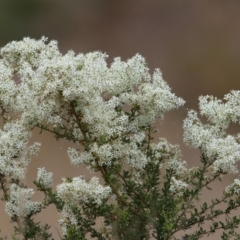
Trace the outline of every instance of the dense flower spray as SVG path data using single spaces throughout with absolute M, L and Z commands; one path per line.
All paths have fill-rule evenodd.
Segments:
M 3 122 L 0 132 L 0 186 L 6 206 L 6 211 L 16 225 L 15 234 L 19 234 L 20 239 L 52 239 L 49 226 L 34 221 L 34 216 L 51 204 L 55 206 L 59 212 L 59 223 L 63 240 L 82 240 L 89 236 L 96 239 L 134 239 L 157 239 L 161 240 L 176 239 L 176 233 L 198 225 L 197 231 L 185 235 L 185 239 L 194 239 L 203 237 L 222 228 L 222 239 L 239 238 L 236 228 L 240 222 L 240 217 L 227 215 L 240 205 L 240 184 L 237 178 L 222 192 L 222 198 L 195 207 L 203 188 L 208 188 L 209 184 L 229 173 L 238 173 L 236 162 L 240 159 L 239 135 L 227 135 L 227 128 L 231 123 L 240 122 L 240 91 L 233 91 L 220 100 L 211 96 L 199 97 L 200 114 L 209 120 L 204 124 L 196 111 L 190 110 L 184 124 L 184 141 L 188 146 L 199 149 L 201 166 L 189 169 L 181 158 L 180 148 L 161 138 L 156 142 L 153 137 L 155 130 L 153 126 L 157 118 L 163 119 L 165 113 L 184 105 L 184 100 L 174 95 L 157 68 L 151 76 L 144 58 L 138 54 L 125 62 L 116 57 L 109 67 L 106 62 L 107 55 L 100 52 L 76 55 L 72 50 L 63 56 L 59 51 L 56 40 L 48 42 L 46 38 L 38 40 L 26 38 L 18 42 L 14 41 L 1 48 L 0 55 L 0 114 Z M 64 175 L 62 181 L 54 190 L 52 184 L 54 176 L 43 167 L 39 168 L 35 184 L 37 190 L 42 191 L 45 197 L 42 202 L 32 202 L 34 190 L 27 187 L 23 181 L 31 158 L 39 152 L 40 142 L 29 146 L 29 139 L 34 128 L 39 128 L 43 131 L 51 132 L 56 139 L 65 139 L 78 144 L 79 148 L 69 148 L 67 154 L 72 165 L 84 164 L 90 171 L 100 173 L 102 185 L 96 176 L 88 180 L 81 176 L 70 178 Z M 201 224 L 209 220 L 213 221 L 208 227 Z M 225 221 L 220 221 L 216 217 L 226 215 Z M 219 207 L 220 203 L 225 203 L 225 210 Z M 102 219 L 102 225 L 96 224 L 98 219 Z

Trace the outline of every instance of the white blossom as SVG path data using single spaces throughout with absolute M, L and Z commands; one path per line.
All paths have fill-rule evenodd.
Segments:
M 218 126 L 223 130 L 227 129 L 227 128 L 231 122 L 231 117 L 233 114 L 233 109 L 228 106 L 228 104 L 225 104 L 223 101 L 213 97 L 214 96 L 200 96 L 199 99 L 199 107 L 201 115 L 202 115 L 206 116 L 209 122 Z
M 14 179 L 23 179 L 29 163 L 32 157 L 38 153 L 40 147 L 40 143 L 35 143 L 31 146 L 28 146 L 28 141 L 30 136 L 31 136 L 30 132 L 26 129 L 20 121 L 13 121 L 5 124 L 2 130 L 0 128 L 0 173 L 9 176 Z
M 149 124 L 154 122 L 156 117 L 161 116 L 166 112 L 182 105 L 184 101 L 173 94 L 163 79 L 160 71 L 157 69 L 151 78 L 144 58 L 138 54 L 134 57 L 125 62 L 123 62 L 117 57 L 108 69 L 106 61 L 107 55 L 99 52 L 75 55 L 73 52 L 68 52 L 65 56 L 61 54 L 58 49 L 55 40 L 46 45 L 46 38 L 37 41 L 26 37 L 23 41 L 15 42 L 10 43 L 1 49 L 2 61 L 5 67 L 6 76 L 11 77 L 11 69 L 15 70 L 21 81 L 17 88 L 19 92 L 17 96 L 17 108 L 23 112 L 22 117 L 26 122 L 35 123 L 46 121 L 52 124 L 56 123 L 60 124 L 59 118 L 65 111 L 64 105 L 67 107 L 70 101 L 77 101 L 83 114 L 82 122 L 87 122 L 91 128 L 93 134 L 97 137 L 106 134 L 110 136 L 115 134 L 119 135 L 123 132 L 126 132 L 129 128 L 134 129 L 136 124 Z M 125 104 L 135 104 L 140 105 L 143 113 L 139 116 L 129 126 L 129 118 L 124 114 L 117 114 L 115 109 L 118 105 L 122 106 Z M 104 97 L 110 94 L 111 96 L 109 101 L 104 101 Z M 137 85 L 139 85 L 139 91 L 135 91 Z
M 171 183 L 170 188 L 169 190 L 174 193 L 177 193 L 178 196 L 182 196 L 183 194 L 183 192 L 186 188 L 187 190 L 188 184 L 180 180 L 178 180 L 174 177 L 171 177 Z
M 47 188 L 51 187 L 53 179 L 52 180 L 53 173 L 49 172 L 46 171 L 45 168 L 38 168 L 37 179 L 37 181 L 41 183 L 41 185 L 42 185 L 46 188 Z
M 176 176 L 179 175 L 180 175 L 184 174 L 188 172 L 188 169 L 186 167 L 186 161 L 182 161 L 174 159 L 172 159 L 166 163 L 166 168 L 169 169 L 173 170 L 174 171 Z
M 7 203 L 6 204 L 6 211 L 11 218 L 15 215 L 21 218 L 22 218 L 33 215 L 41 210 L 43 206 L 41 202 L 32 202 L 31 199 L 34 193 L 33 189 L 26 188 L 22 188 L 15 184 L 12 184 L 10 190 L 10 197 Z
M 222 133 L 219 128 L 213 125 L 214 126 L 206 125 L 202 124 L 202 123 L 198 117 L 196 111 L 190 110 L 187 117 L 184 121 L 183 127 L 184 129 L 184 142 L 189 146 L 195 148 L 199 148 L 207 145 L 207 143 L 212 140 L 210 139 L 221 137 Z
M 58 222 L 61 228 L 63 235 L 67 235 L 67 225 L 72 225 L 77 227 L 78 225 L 77 218 L 73 212 L 71 208 L 72 207 L 67 204 L 65 204 L 60 214 L 59 214 L 60 216 Z
M 63 127 L 66 116 L 72 113 L 69 119 L 75 141 L 86 141 L 89 135 L 83 135 L 83 130 L 76 121 L 87 124 L 88 132 L 95 141 L 91 145 L 89 150 L 78 155 L 70 149 L 69 156 L 71 161 L 74 165 L 92 160 L 92 153 L 98 156 L 101 164 L 112 165 L 114 157 L 132 166 L 139 168 L 144 167 L 147 161 L 145 153 L 140 150 L 138 145 L 144 133 L 139 132 L 139 127 L 148 127 L 159 117 L 163 118 L 165 112 L 172 110 L 184 104 L 183 100 L 175 96 L 163 78 L 160 70 L 156 69 L 151 77 L 145 59 L 138 54 L 125 62 L 116 57 L 109 68 L 106 61 L 107 55 L 100 52 L 76 55 L 71 51 L 64 55 L 59 52 L 56 41 L 47 42 L 46 37 L 39 40 L 26 38 L 18 42 L 11 42 L 1 49 L 0 70 L 4 73 L 0 80 L 5 83 L 6 106 L 10 105 L 16 111 L 20 113 L 21 120 L 27 129 L 31 129 L 43 123 L 51 124 L 56 128 Z M 130 133 L 134 134 L 135 138 L 130 138 L 131 144 L 124 144 L 116 138 Z M 128 110 L 124 110 L 129 106 L 138 106 L 138 112 L 130 119 Z M 20 81 L 18 85 L 12 83 L 13 71 L 19 77 Z M 109 142 L 113 138 L 117 140 Z M 11 84 L 14 86 L 11 91 Z
M 234 193 L 235 194 L 239 194 L 240 192 L 240 180 L 238 179 L 234 179 L 233 183 L 229 185 L 225 188 L 225 193 L 228 194 Z
M 85 54 L 75 54 L 72 50 L 63 55 L 59 50 L 56 40 L 48 42 L 46 37 L 39 40 L 25 38 L 21 41 L 14 41 L 0 49 L 0 114 L 3 119 L 3 126 L 0 130 L 0 174 L 4 177 L 11 179 L 11 185 L 9 198 L 6 204 L 6 211 L 10 217 L 17 216 L 21 219 L 32 216 L 43 208 L 43 204 L 39 202 L 32 202 L 33 189 L 23 188 L 16 184 L 23 180 L 32 157 L 39 151 L 40 143 L 35 143 L 29 146 L 29 140 L 32 130 L 36 127 L 55 133 L 56 138 L 64 138 L 72 141 L 77 144 L 78 148 L 69 148 L 67 152 L 72 165 L 78 165 L 82 163 L 90 169 L 96 171 L 104 169 L 111 177 L 117 172 L 116 176 L 120 178 L 120 186 L 114 189 L 109 179 L 108 186 L 101 186 L 98 178 L 94 177 L 88 181 L 82 177 L 66 178 L 56 189 L 57 198 L 63 205 L 60 215 L 59 223 L 65 236 L 68 225 L 79 226 L 79 218 L 73 210 L 76 206 L 80 211 L 90 203 L 100 206 L 104 200 L 109 200 L 115 204 L 119 198 L 118 194 L 123 196 L 123 204 L 128 192 L 125 187 L 134 184 L 140 188 L 148 186 L 152 180 L 144 175 L 149 165 L 159 164 L 159 171 L 171 170 L 170 189 L 170 196 L 181 198 L 188 187 L 193 188 L 201 168 L 188 169 L 178 146 L 169 143 L 166 139 L 160 138 L 156 143 L 148 139 L 148 130 L 155 122 L 157 118 L 163 119 L 166 112 L 176 109 L 184 104 L 184 100 L 176 96 L 164 80 L 160 69 L 155 69 L 151 75 L 144 58 L 138 54 L 126 61 L 122 61 L 119 57 L 115 58 L 111 64 L 107 64 L 107 54 L 99 52 L 93 52 Z M 240 91 L 232 91 L 221 100 L 211 96 L 199 96 L 199 112 L 190 109 L 183 125 L 184 131 L 184 141 L 188 146 L 199 149 L 203 160 L 205 161 L 203 177 L 206 181 L 219 174 L 234 173 L 238 172 L 236 165 L 240 158 L 240 133 L 229 135 L 227 129 L 231 123 L 240 122 Z M 38 169 L 37 180 L 44 188 L 51 188 L 53 175 L 43 167 Z M 233 183 L 225 188 L 225 194 L 240 194 L 240 179 L 235 179 Z M 131 184 L 123 180 L 121 175 L 125 169 L 129 170 Z M 148 188 L 148 193 L 154 188 Z M 158 177 L 154 176 L 153 181 Z
M 210 141 L 206 149 L 206 153 L 208 157 L 215 157 L 216 159 L 213 164 L 213 167 L 212 172 L 215 173 L 219 171 L 221 171 L 231 173 L 237 173 L 238 171 L 236 164 L 236 162 L 240 160 L 240 146 L 236 141 L 234 137 L 230 135 L 223 139 L 221 139 L 221 138 Z
M 65 202 L 74 205 L 72 204 L 86 203 L 90 201 L 91 201 L 97 204 L 101 204 L 102 200 L 108 197 L 111 193 L 111 188 L 107 186 L 106 187 L 100 186 L 98 178 L 94 177 L 88 182 L 81 177 L 74 177 L 71 182 L 64 181 L 63 183 L 57 186 L 57 194 L 59 198 Z
M 69 148 L 67 152 L 68 154 L 68 156 L 72 165 L 79 165 L 81 163 L 87 163 L 85 164 L 89 163 L 92 158 L 93 160 L 93 157 L 91 153 L 86 151 L 85 151 L 81 153 L 79 153 L 76 149 L 72 148 Z
M 233 91 L 224 97 L 225 102 L 211 96 L 199 97 L 200 102 L 199 105 L 201 114 L 207 117 L 208 122 L 205 124 L 203 124 L 197 115 L 197 112 L 192 110 L 188 112 L 188 116 L 184 123 L 184 140 L 186 144 L 192 147 L 196 148 L 200 148 L 205 157 L 206 157 L 212 162 L 210 169 L 213 175 L 219 172 L 230 173 L 237 173 L 238 171 L 236 164 L 240 158 L 240 148 L 238 136 L 231 135 L 227 135 L 227 128 L 231 122 L 235 122 L 240 118 L 239 112 L 236 107 L 239 102 L 236 97 L 240 96 L 237 92 Z
M 227 107 L 231 114 L 229 114 L 229 118 L 230 117 L 232 122 L 239 122 L 240 116 L 240 111 L 239 107 L 240 103 L 240 93 L 239 89 L 238 91 L 234 90 L 236 91 L 232 91 L 224 96 L 224 100 L 227 101 L 226 104 Z
M 179 161 L 181 158 L 181 152 L 178 145 L 174 145 L 169 143 L 165 138 L 159 138 L 159 140 L 157 144 L 153 143 L 151 143 L 151 148 L 154 152 L 156 160 L 157 159 L 170 159 L 175 161 Z
M 118 139 L 115 140 L 110 143 L 99 145 L 96 143 L 91 144 L 88 151 L 80 152 L 75 149 L 71 148 L 68 149 L 68 155 L 72 164 L 77 165 L 81 163 L 85 163 L 86 164 L 90 163 L 94 165 L 94 156 L 98 158 L 98 164 L 103 165 L 109 165 L 114 164 L 113 159 L 118 159 L 118 161 L 140 169 L 144 167 L 148 160 L 145 153 L 138 147 L 138 144 L 141 144 L 145 137 L 145 133 L 141 132 L 137 134 L 135 134 L 131 137 L 129 137 L 130 143 L 125 143 Z

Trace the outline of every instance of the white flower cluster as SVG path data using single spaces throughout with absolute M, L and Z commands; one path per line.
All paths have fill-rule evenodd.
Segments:
M 106 61 L 107 55 L 100 52 L 76 55 L 71 51 L 64 55 L 59 52 L 56 40 L 48 43 L 46 37 L 38 40 L 26 38 L 21 41 L 14 41 L 8 44 L 0 50 L 0 103 L 2 107 L 2 114 L 13 111 L 15 120 L 9 120 L 0 131 L 0 172 L 17 180 L 24 178 L 27 167 L 32 155 L 36 154 L 39 147 L 37 143 L 27 148 L 30 131 L 36 126 L 44 125 L 52 126 L 56 129 L 64 129 L 65 133 L 72 137 L 75 142 L 83 143 L 85 148 L 83 152 L 79 152 L 75 149 L 69 149 L 68 153 L 70 160 L 73 165 L 84 163 L 88 166 L 105 165 L 112 165 L 116 162 L 129 165 L 134 168 L 143 169 L 148 161 L 144 150 L 140 146 L 146 140 L 145 131 L 158 117 L 163 118 L 165 112 L 175 109 L 184 104 L 183 100 L 175 96 L 164 80 L 159 69 L 155 70 L 152 76 L 143 57 L 138 54 L 127 61 L 123 61 L 119 58 L 115 58 L 112 64 L 108 66 Z M 112 195 L 111 187 L 104 187 L 100 185 L 98 179 L 94 177 L 88 183 L 80 177 L 76 177 L 57 186 L 57 196 L 66 203 L 63 209 L 60 221 L 64 229 L 64 225 L 69 218 L 72 224 L 76 221 L 69 205 L 85 204 L 90 201 L 97 204 L 101 204 L 102 200 Z M 16 215 L 24 217 L 40 209 L 42 204 L 29 202 L 34 193 L 32 189 L 24 189 L 12 183 L 10 198 L 6 206 L 7 211 L 10 216 Z M 48 173 L 44 168 L 40 168 L 36 179 L 45 187 L 51 187 L 52 181 L 52 173 Z
M 90 201 L 97 204 L 101 204 L 103 199 L 107 198 L 111 193 L 111 188 L 107 186 L 106 187 L 100 186 L 98 178 L 94 177 L 88 182 L 81 177 L 75 177 L 69 182 L 65 179 L 63 183 L 57 186 L 57 193 L 58 197 L 64 201 L 64 202 L 69 203 L 76 205 L 80 203 L 85 204 L 83 203 L 87 203 Z
M 38 183 L 39 181 L 42 186 L 43 184 L 43 187 L 47 188 L 51 187 L 53 179 L 52 180 L 53 173 L 49 172 L 46 171 L 45 168 L 38 168 L 37 179 Z
M 171 169 L 173 174 L 170 184 L 170 191 L 181 197 L 188 184 L 180 179 L 191 173 L 186 167 L 186 163 L 181 160 L 181 154 L 178 147 L 170 144 L 164 139 L 160 139 L 156 144 L 149 140 L 146 132 L 157 118 L 163 118 L 165 113 L 183 105 L 184 101 L 173 94 L 157 68 L 151 76 L 144 58 L 138 54 L 125 62 L 116 57 L 109 67 L 106 61 L 108 56 L 100 52 L 76 55 L 72 50 L 64 55 L 60 53 L 56 41 L 47 42 L 46 37 L 39 40 L 26 38 L 22 41 L 9 43 L 0 50 L 0 114 L 3 118 L 4 125 L 0 132 L 0 174 L 9 177 L 13 182 L 17 183 L 24 178 L 31 157 L 37 153 L 40 146 L 38 142 L 28 147 L 29 138 L 34 127 L 41 127 L 55 133 L 58 137 L 70 140 L 83 146 L 85 150 L 79 151 L 73 148 L 68 148 L 68 155 L 73 166 L 83 163 L 88 167 L 96 170 L 113 167 L 115 163 L 131 168 L 135 174 L 131 179 L 135 182 L 141 184 L 141 172 L 149 161 L 161 162 L 160 168 Z M 230 123 L 240 122 L 240 91 L 233 91 L 224 97 L 223 101 L 210 96 L 199 97 L 200 114 L 208 119 L 206 125 L 202 122 L 196 111 L 190 110 L 187 118 L 184 122 L 184 140 L 189 147 L 199 148 L 211 166 L 206 170 L 210 169 L 212 174 L 237 172 L 236 162 L 240 159 L 240 135 L 227 135 L 227 129 Z M 108 186 L 103 187 L 99 183 L 98 178 L 94 177 L 88 182 L 81 177 L 76 177 L 71 180 L 65 179 L 62 184 L 57 186 L 57 197 L 65 203 L 61 214 L 60 223 L 64 232 L 68 223 L 77 226 L 77 220 L 70 206 L 85 204 L 90 202 L 100 205 L 105 198 L 113 197 L 112 189 Z M 43 204 L 29 201 L 34 193 L 32 189 L 22 188 L 16 184 L 11 184 L 10 197 L 6 205 L 6 211 L 11 216 L 26 217 L 41 210 Z M 37 180 L 45 187 L 50 188 L 52 184 L 52 173 L 47 172 L 44 168 L 38 168 Z M 239 193 L 240 180 L 235 179 L 233 184 L 227 187 L 225 193 Z
M 239 194 L 240 192 L 240 180 L 238 179 L 234 179 L 233 183 L 225 188 L 225 193 L 228 194 L 234 193 L 235 194 Z
M 206 157 L 213 161 L 212 169 L 212 173 L 223 172 L 235 173 L 238 172 L 236 163 L 240 158 L 240 145 L 238 140 L 238 136 L 228 135 L 226 131 L 231 122 L 236 122 L 240 120 L 240 113 L 239 109 L 240 99 L 240 91 L 233 91 L 229 94 L 225 95 L 224 102 L 211 96 L 200 97 L 200 112 L 203 116 L 207 116 L 208 124 L 203 124 L 195 111 L 189 111 L 187 119 L 184 122 L 184 141 L 190 146 L 196 148 L 200 148 Z
M 3 129 L 0 129 L 0 173 L 4 175 L 9 176 L 13 179 L 22 179 L 25 177 L 25 173 L 32 156 L 36 155 L 38 153 L 40 145 L 38 142 L 29 147 L 27 146 L 29 137 L 31 136 L 30 132 L 26 129 L 20 121 L 12 121 L 4 125 Z
M 23 188 L 22 188 L 15 184 L 12 184 L 10 190 L 10 198 L 8 202 L 6 204 L 6 211 L 11 218 L 15 215 L 21 218 L 22 218 L 33 215 L 33 214 L 38 212 L 42 210 L 43 204 L 40 202 L 32 202 L 31 199 L 34 193 L 33 189 Z
M 46 44 L 46 39 L 36 40 L 26 38 L 22 41 L 10 43 L 1 49 L 0 66 L 4 76 L 1 84 L 5 90 L 3 99 L 14 99 L 6 102 L 16 111 L 21 112 L 21 118 L 27 127 L 32 128 L 37 124 L 45 122 L 61 127 L 63 123 L 62 117 L 68 115 L 73 104 L 75 112 L 70 120 L 73 128 L 73 134 L 79 141 L 84 140 L 83 130 L 75 122 L 87 123 L 88 132 L 95 141 L 102 139 L 108 140 L 113 137 L 121 136 L 128 132 L 139 134 L 139 126 L 147 126 L 153 123 L 157 117 L 163 117 L 164 113 L 183 105 L 184 101 L 174 95 L 162 77 L 160 70 L 156 70 L 151 77 L 143 57 L 138 54 L 124 63 L 120 58 L 116 58 L 109 68 L 106 62 L 107 55 L 99 52 L 76 55 L 71 51 L 64 55 L 59 52 L 56 41 Z M 119 142 L 115 141 L 110 144 L 93 145 L 89 152 L 98 151 L 103 161 L 108 162 L 114 152 L 119 146 Z M 143 166 L 146 160 L 141 153 L 137 152 L 135 144 L 128 147 L 128 154 L 134 157 L 128 159 L 130 165 Z M 124 106 L 138 106 L 139 108 L 131 120 L 125 111 L 117 111 L 118 107 L 122 110 Z M 14 74 L 19 77 L 20 83 L 12 88 L 13 83 L 9 80 Z M 88 154 L 83 154 L 83 159 L 71 161 L 75 163 L 89 160 L 92 156 Z
M 63 179 L 63 183 L 57 186 L 57 196 L 65 202 L 64 206 L 60 214 L 59 223 L 61 227 L 63 234 L 66 234 L 67 229 L 67 225 L 71 224 L 72 225 L 78 226 L 77 218 L 73 212 L 71 206 L 77 206 L 91 202 L 100 205 L 102 202 L 102 200 L 108 198 L 112 193 L 112 189 L 108 186 L 104 187 L 99 184 L 98 178 L 94 177 L 88 182 L 81 177 L 74 177 L 70 182 L 66 179 Z
M 100 205 L 102 202 L 102 200 L 107 198 L 111 195 L 112 191 L 109 186 L 104 187 L 99 184 L 98 178 L 94 177 L 88 182 L 81 177 L 75 177 L 69 182 L 67 179 L 63 179 L 63 183 L 57 186 L 57 197 L 65 202 L 64 206 L 60 214 L 59 223 L 61 227 L 63 234 L 66 234 L 67 225 L 69 224 L 77 226 L 77 219 L 71 208 L 73 206 L 77 206 L 91 202 Z
M 172 193 L 176 193 L 178 196 L 182 196 L 183 195 L 183 191 L 188 188 L 188 184 L 180 180 L 178 180 L 174 177 L 171 177 L 171 182 L 170 189 L 169 189 Z
M 96 142 L 92 143 L 90 150 L 80 153 L 75 149 L 71 148 L 68 149 L 68 155 L 72 164 L 77 165 L 81 163 L 87 163 L 94 159 L 94 155 L 97 155 L 99 159 L 99 164 L 101 165 L 106 164 L 104 165 L 109 165 L 113 164 L 112 158 L 118 159 L 118 163 L 121 162 L 137 168 L 142 169 L 147 162 L 147 158 L 145 153 L 137 145 L 142 142 L 145 138 L 145 134 L 142 132 L 129 137 L 129 143 L 125 143 L 118 139 L 114 140 L 110 143 L 107 143 L 99 146 Z
M 59 218 L 58 222 L 61 228 L 63 235 L 67 235 L 67 225 L 72 225 L 77 227 L 78 225 L 77 218 L 73 212 L 71 208 L 68 204 L 65 204 L 62 210 L 60 216 L 60 220 Z
M 169 169 L 173 170 L 174 171 L 176 176 L 180 176 L 186 173 L 189 169 L 186 168 L 186 162 L 184 161 L 182 161 L 174 159 L 170 159 L 166 164 L 166 168 Z
M 178 145 L 173 145 L 168 142 L 165 138 L 159 138 L 159 142 L 157 144 L 153 143 L 151 143 L 151 148 L 155 155 L 155 158 L 156 160 L 160 158 L 165 159 L 173 159 L 177 161 L 179 161 L 181 158 L 181 152 Z

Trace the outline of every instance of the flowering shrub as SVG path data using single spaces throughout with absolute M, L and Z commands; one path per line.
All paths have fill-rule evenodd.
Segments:
M 40 239 L 49 240 L 53 238 L 48 225 L 34 221 L 34 216 L 50 205 L 54 205 L 59 212 L 59 223 L 63 240 L 85 240 L 88 233 L 93 238 L 101 240 L 110 239 L 157 239 L 161 240 L 176 239 L 176 232 L 197 226 L 196 231 L 185 235 L 183 239 L 199 239 L 222 228 L 222 239 L 240 238 L 239 234 L 235 231 L 240 222 L 240 216 L 234 216 L 234 211 L 240 204 L 240 180 L 236 178 L 223 192 L 221 198 L 213 199 L 211 203 L 204 203 L 196 207 L 196 202 L 199 198 L 202 190 L 229 173 L 238 173 L 236 162 L 240 159 L 240 135 L 227 135 L 227 129 L 230 124 L 240 120 L 240 91 L 233 91 L 225 96 L 223 101 L 210 96 L 199 97 L 200 114 L 208 119 L 206 125 L 202 122 L 196 111 L 190 110 L 184 124 L 184 141 L 190 147 L 200 149 L 201 166 L 189 169 L 181 158 L 180 147 L 168 143 L 166 139 L 159 139 L 155 144 L 153 136 L 155 130 L 153 125 L 157 118 L 163 119 L 165 113 L 183 105 L 184 101 L 173 94 L 157 68 L 151 76 L 143 56 L 137 55 L 125 62 L 117 57 L 108 68 L 106 61 L 107 55 L 100 52 L 76 55 L 71 51 L 64 55 L 59 52 L 56 40 L 47 43 L 47 39 L 35 40 L 26 38 L 18 42 L 11 42 L 0 50 L 0 114 L 3 122 L 0 132 L 0 188 L 2 192 L 2 200 L 6 202 L 6 212 L 15 224 L 15 239 Z M 65 139 L 78 144 L 79 148 L 68 148 L 68 155 L 72 165 L 84 164 L 90 171 L 100 173 L 104 184 L 100 184 L 98 178 L 86 179 L 82 176 L 71 178 L 66 176 L 54 191 L 52 185 L 53 174 L 43 168 L 39 168 L 35 183 L 36 189 L 44 193 L 45 199 L 41 202 L 35 202 L 31 200 L 35 190 L 27 188 L 23 181 L 31 158 L 40 150 L 40 142 L 29 146 L 29 139 L 34 128 L 50 132 L 57 139 Z M 96 225 L 97 219 L 102 219 L 102 226 Z M 216 217 L 226 215 L 225 220 L 221 221 Z M 207 226 L 202 224 L 211 219 L 211 224 Z M 223 202 L 226 208 L 219 207 Z

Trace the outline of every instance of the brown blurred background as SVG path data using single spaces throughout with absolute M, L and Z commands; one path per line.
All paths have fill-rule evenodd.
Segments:
M 108 54 L 110 62 L 115 56 L 121 56 L 124 61 L 137 53 L 144 56 L 149 64 L 151 71 L 157 67 L 161 68 L 164 78 L 171 87 L 173 92 L 187 101 L 185 107 L 166 115 L 165 121 L 158 124 L 161 137 L 165 137 L 172 143 L 180 144 L 183 151 L 183 159 L 187 160 L 189 166 L 199 165 L 198 151 L 187 149 L 182 142 L 182 122 L 186 115 L 187 109 L 192 108 L 197 109 L 198 95 L 212 95 L 221 97 L 233 89 L 240 89 L 240 1 L 212 0 L 213 1 L 172 0 L 83 0 L 0 0 L 0 47 L 13 40 L 20 40 L 26 36 L 37 38 L 44 36 L 58 40 L 60 49 L 64 53 L 69 50 L 86 53 L 90 51 L 99 50 Z M 37 167 L 45 166 L 48 171 L 54 172 L 54 184 L 58 184 L 63 176 L 76 176 L 83 174 L 87 177 L 91 176 L 82 167 L 76 168 L 71 167 L 67 158 L 66 150 L 71 144 L 63 141 L 57 142 L 48 134 L 42 134 L 39 139 L 37 130 L 34 134 L 33 142 L 37 140 L 42 142 L 42 149 L 38 158 L 33 160 L 28 171 L 27 182 L 29 186 L 33 187 L 32 181 L 36 178 Z M 38 218 L 51 224 L 55 239 L 60 239 L 54 227 L 58 227 L 56 211 L 50 207 Z M 0 227 L 4 236 L 12 231 L 12 227 L 9 223 L 9 217 L 1 210 L 0 215 Z M 206 201 L 217 195 L 226 184 L 227 181 L 213 186 L 215 191 L 206 192 L 203 196 Z M 207 239 L 220 239 L 219 233 L 216 237 L 211 236 Z M 1 202 L 1 209 L 4 208 Z

